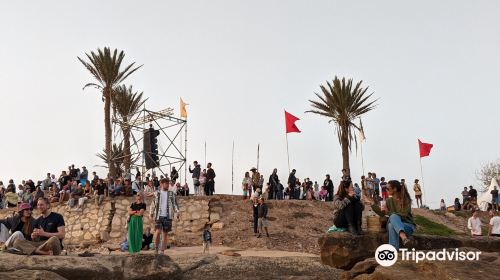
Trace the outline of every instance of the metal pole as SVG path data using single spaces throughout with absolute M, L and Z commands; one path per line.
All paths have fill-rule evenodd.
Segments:
M 426 203 L 426 193 L 425 188 L 423 171 L 421 158 L 420 156 L 420 161 L 419 159 L 421 172 L 422 183 L 422 187 L 423 195 L 422 195 L 423 197 L 424 205 L 429 206 Z
M 232 195 L 234 191 L 234 141 L 233 139 L 232 152 Z
M 258 144 L 257 155 L 257 170 L 259 170 L 259 166 L 260 154 L 260 143 Z
M 204 161 L 205 160 L 204 165 L 206 168 L 207 164 L 207 158 L 206 160 L 207 156 L 207 147 L 206 140 L 204 146 L 205 153 L 205 157 Z
M 187 118 L 186 116 L 185 129 L 185 143 L 184 147 L 185 149 L 184 162 L 184 166 L 185 184 L 187 184 Z
M 289 151 L 288 140 L 287 133 L 285 133 L 286 139 L 287 152 L 288 166 L 288 172 L 290 175 L 290 164 L 289 155 Z

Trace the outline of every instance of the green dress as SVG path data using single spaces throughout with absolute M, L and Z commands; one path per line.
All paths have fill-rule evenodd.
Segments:
M 143 228 L 143 221 L 141 216 L 132 215 L 129 222 L 128 227 L 128 249 L 130 253 L 140 252 L 142 248 Z M 135 211 L 139 211 L 142 209 L 146 209 L 145 203 L 138 204 L 134 202 L 130 208 Z

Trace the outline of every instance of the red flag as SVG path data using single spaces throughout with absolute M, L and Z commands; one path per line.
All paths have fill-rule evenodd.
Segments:
M 295 124 L 296 121 L 300 119 L 291 114 L 286 111 L 285 112 L 285 117 L 286 129 L 286 133 L 296 132 L 300 133 L 301 132 Z
M 420 155 L 420 157 L 424 157 L 429 156 L 430 153 L 432 148 L 433 148 L 433 144 L 428 143 L 424 143 L 419 140 L 418 140 Z

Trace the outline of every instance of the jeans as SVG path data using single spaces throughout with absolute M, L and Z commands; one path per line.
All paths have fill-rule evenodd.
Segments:
M 408 223 L 403 223 L 400 216 L 396 214 L 391 214 L 388 220 L 387 227 L 387 229 L 389 237 L 389 244 L 393 246 L 398 250 L 399 250 L 399 233 L 402 231 L 406 233 L 408 235 L 412 235 L 412 234 L 415 229 L 415 225 Z

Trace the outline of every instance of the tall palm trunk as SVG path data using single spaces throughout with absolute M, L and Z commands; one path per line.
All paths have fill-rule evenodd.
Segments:
M 125 171 L 126 173 L 130 172 L 131 162 L 131 157 L 130 138 L 130 127 L 127 125 L 122 126 L 122 130 L 124 137 L 124 163 Z M 128 120 L 125 116 L 123 122 L 126 124 L 128 123 Z
M 116 174 L 114 166 L 112 162 L 112 139 L 111 116 L 111 90 L 108 86 L 103 89 L 104 100 L 105 104 L 104 108 L 104 112 L 105 118 L 104 117 L 105 127 L 105 151 L 107 158 L 107 163 L 109 170 L 110 176 L 114 178 Z
M 349 145 L 348 126 L 346 125 L 342 125 L 341 128 L 341 144 L 343 163 L 343 169 L 346 169 L 347 173 L 350 177 L 349 157 Z

